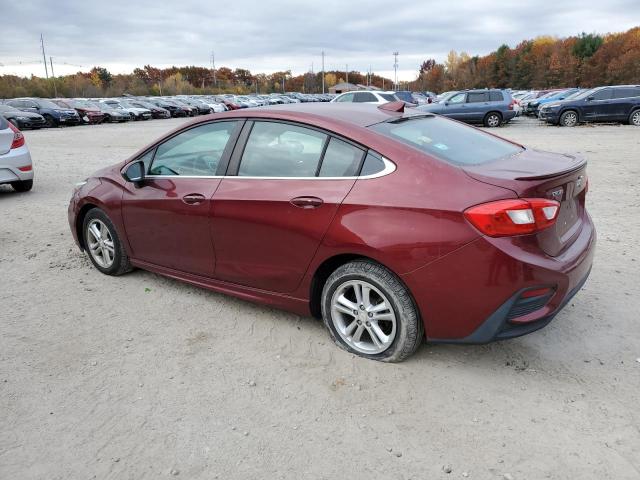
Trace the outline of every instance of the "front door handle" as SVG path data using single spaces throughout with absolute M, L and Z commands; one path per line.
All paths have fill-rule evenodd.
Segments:
M 299 196 L 301 197 L 296 197 L 290 200 L 290 203 L 297 207 L 305 209 L 311 209 L 316 208 L 322 205 L 323 200 L 317 197 L 309 196 Z
M 185 195 L 182 199 L 185 204 L 192 205 L 196 205 L 201 203 L 205 201 L 205 196 L 200 194 L 193 193 L 191 194 Z

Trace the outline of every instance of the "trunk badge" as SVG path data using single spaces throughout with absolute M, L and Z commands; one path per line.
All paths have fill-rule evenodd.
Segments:
M 577 180 L 576 183 L 576 189 L 580 189 L 582 186 L 584 177 L 581 175 L 580 175 Z
M 559 187 L 549 192 L 550 197 L 554 200 L 559 201 L 561 201 L 563 196 L 564 191 L 563 187 Z

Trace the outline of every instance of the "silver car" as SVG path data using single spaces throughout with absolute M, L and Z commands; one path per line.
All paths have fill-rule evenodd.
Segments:
M 32 160 L 28 149 L 26 145 L 24 135 L 13 125 L 0 115 L 0 184 L 10 184 L 17 192 L 25 192 L 31 190 L 34 176 Z

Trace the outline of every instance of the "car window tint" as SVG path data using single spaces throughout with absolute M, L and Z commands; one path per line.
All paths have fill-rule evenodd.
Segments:
M 189 129 L 175 136 L 158 146 L 149 174 L 155 175 L 214 176 L 227 143 L 238 122 L 224 122 L 208 123 L 207 124 Z
M 468 126 L 439 116 L 420 116 L 405 118 L 398 122 L 383 122 L 369 127 L 380 133 L 417 149 L 432 156 L 456 165 L 476 165 L 511 156 L 522 151 L 522 147 L 511 143 L 477 129 Z
M 331 138 L 324 155 L 319 175 L 321 177 L 333 177 L 354 176 L 357 174 L 363 154 L 362 150 L 343 141 L 336 138 Z
M 377 100 L 375 96 L 371 93 L 367 92 L 358 92 L 354 94 L 354 102 L 364 103 L 369 102 L 376 102 Z
M 382 94 L 379 94 L 383 99 L 389 102 L 397 101 L 397 98 L 392 94 L 380 93 Z
M 600 90 L 593 94 L 593 100 L 602 100 L 611 99 L 612 97 L 612 89 L 608 88 L 605 89 L 601 90 Z
M 491 91 L 489 95 L 490 95 L 490 101 L 503 101 L 504 99 L 502 92 L 496 91 Z
M 254 124 L 246 144 L 242 157 L 238 174 L 240 176 L 277 177 L 314 177 L 317 169 L 327 135 L 314 130 L 284 123 L 268 122 L 259 121 Z
M 337 98 L 336 102 L 352 102 L 354 98 L 354 94 L 352 93 L 347 93 Z
M 466 93 L 459 93 L 455 95 L 454 95 L 448 100 L 446 101 L 449 103 L 462 103 L 465 101 Z
M 146 153 L 142 156 L 138 158 L 138 161 L 142 161 L 144 164 L 146 174 L 147 173 L 149 173 L 149 169 L 155 152 L 155 148 Z
M 486 92 L 469 92 L 467 98 L 467 103 L 476 103 L 488 101 L 488 96 Z
M 385 165 L 381 158 L 369 152 L 366 157 L 361 171 L 360 176 L 366 176 L 375 174 L 380 172 L 384 170 Z
M 628 87 L 623 87 L 614 89 L 614 98 L 628 98 L 640 96 L 640 88 Z

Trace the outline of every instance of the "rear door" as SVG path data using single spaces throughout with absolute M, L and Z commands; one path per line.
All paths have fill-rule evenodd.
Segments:
M 490 106 L 489 99 L 489 92 L 469 92 L 467 95 L 467 106 L 468 110 L 466 114 L 466 119 L 470 122 L 478 122 L 483 120 L 484 116 L 489 110 Z
M 217 256 L 215 275 L 217 279 L 262 289 L 285 293 L 294 291 L 300 282 L 339 206 L 354 184 L 365 152 L 356 145 L 304 125 L 275 121 L 256 120 L 245 125 L 233 155 L 227 176 L 223 179 L 213 198 L 212 234 Z
M 613 107 L 613 115 L 615 120 L 623 121 L 628 119 L 632 109 L 636 105 L 637 105 L 640 98 L 640 87 L 615 87 L 613 96 L 614 98 L 612 103 Z

